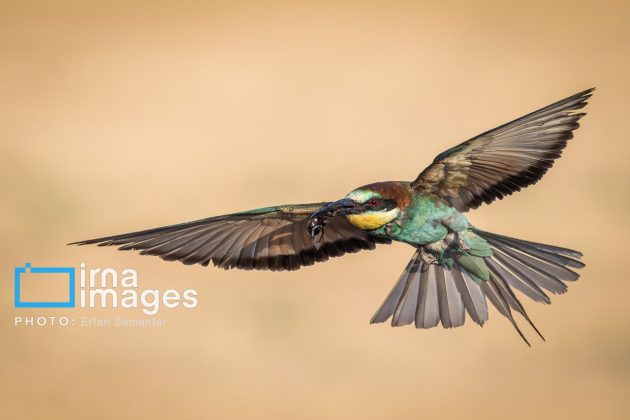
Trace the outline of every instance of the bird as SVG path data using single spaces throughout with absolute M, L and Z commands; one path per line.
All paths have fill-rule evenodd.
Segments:
M 545 339 L 527 313 L 517 294 L 545 304 L 551 303 L 549 295 L 567 292 L 567 284 L 580 278 L 576 270 L 583 268 L 582 253 L 571 249 L 514 238 L 482 230 L 469 222 L 466 213 L 538 182 L 562 154 L 585 113 L 577 111 L 585 107 L 595 88 L 590 88 L 476 136 L 441 153 L 412 181 L 389 181 L 372 183 L 355 189 L 339 200 L 319 203 L 273 206 L 129 233 L 75 242 L 68 245 L 116 246 L 121 250 L 139 250 L 140 254 L 158 256 L 164 260 L 230 269 L 283 271 L 294 270 L 346 254 L 397 242 L 409 245 L 414 249 L 414 254 L 385 300 L 371 319 L 371 323 L 382 323 L 391 318 L 391 326 L 413 325 L 421 330 L 441 325 L 445 328 L 462 327 L 467 316 L 482 327 L 489 317 L 489 303 L 508 320 L 527 345 L 531 345 L 514 317 L 519 313 L 541 339 Z

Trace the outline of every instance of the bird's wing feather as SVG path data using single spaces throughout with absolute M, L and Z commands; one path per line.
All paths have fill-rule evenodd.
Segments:
M 389 240 L 377 238 L 364 231 L 353 226 L 341 215 L 329 219 L 320 244 L 312 244 L 306 228 L 310 215 L 327 203 L 307 204 L 270 207 L 136 232 L 93 239 L 72 243 L 78 245 L 96 244 L 100 246 L 118 246 L 122 250 L 140 250 L 143 255 L 156 255 L 166 260 L 175 260 L 187 264 L 197 264 L 207 265 L 211 262 L 216 266 L 227 269 L 232 268 L 282 271 L 292 270 L 347 253 L 353 253 L 365 249 L 374 249 L 376 243 L 390 243 Z
M 460 212 L 479 207 L 483 203 L 490 203 L 496 199 L 500 199 L 537 182 L 560 156 L 567 143 L 573 136 L 573 131 L 579 127 L 578 121 L 586 114 L 572 112 L 585 106 L 594 89 L 590 89 L 579 93 L 470 139 L 438 155 L 430 166 L 423 171 L 411 185 L 416 192 L 425 195 L 436 195 Z

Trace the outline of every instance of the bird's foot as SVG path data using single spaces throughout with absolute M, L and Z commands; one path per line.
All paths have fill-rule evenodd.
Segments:
M 428 252 L 422 247 L 420 247 L 420 255 L 422 262 L 428 265 L 437 264 L 438 264 L 439 261 L 437 257 L 432 254 Z
M 462 237 L 461 233 L 457 232 L 456 235 L 456 239 L 458 248 L 458 252 L 462 254 L 468 254 L 470 253 L 471 249 L 465 242 Z

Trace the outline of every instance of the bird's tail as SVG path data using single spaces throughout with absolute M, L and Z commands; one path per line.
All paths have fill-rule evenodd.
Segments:
M 429 328 L 437 326 L 440 321 L 444 328 L 458 327 L 464 324 L 466 313 L 481 326 L 488 318 L 487 299 L 504 316 L 510 321 L 524 341 L 529 344 L 513 317 L 513 311 L 524 317 L 540 337 L 544 339 L 529 317 L 513 290 L 517 290 L 533 300 L 545 303 L 551 302 L 545 290 L 554 293 L 564 293 L 567 289 L 565 282 L 578 280 L 579 275 L 571 268 L 581 268 L 585 265 L 578 260 L 583 254 L 573 250 L 517 239 L 473 229 L 473 233 L 484 239 L 491 248 L 492 255 L 487 257 L 473 257 L 480 264 L 485 266 L 489 272 L 488 280 L 481 280 L 462 266 L 470 267 L 470 262 L 463 264 L 456 260 L 451 267 L 434 264 L 426 264 L 422 261 L 419 249 L 414 255 L 394 287 L 372 319 L 372 323 L 384 322 L 392 316 L 392 325 L 397 326 L 415 323 L 416 328 Z

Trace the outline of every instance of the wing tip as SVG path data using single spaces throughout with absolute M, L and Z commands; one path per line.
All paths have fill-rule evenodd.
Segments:
M 575 95 L 578 96 L 584 96 L 588 94 L 592 94 L 597 88 L 598 87 L 594 86 L 580 92 Z
M 94 244 L 98 244 L 102 242 L 104 242 L 103 238 L 99 238 L 97 239 L 84 240 L 68 243 L 67 242 L 66 246 L 80 246 Z
M 579 92 L 566 98 L 566 99 L 562 101 L 569 101 L 575 99 L 581 98 L 583 100 L 579 102 L 585 101 L 591 97 L 597 88 L 596 87 L 592 87 L 587 89 L 586 89 Z

